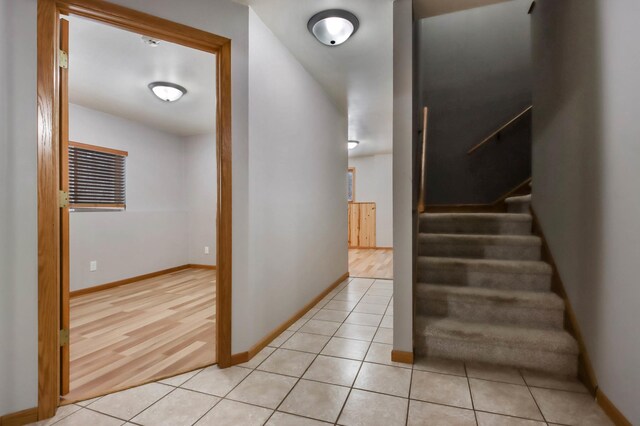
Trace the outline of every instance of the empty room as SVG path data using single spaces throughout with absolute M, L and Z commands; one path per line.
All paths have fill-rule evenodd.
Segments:
M 62 281 L 62 325 L 70 343 L 62 348 L 61 394 L 67 402 L 94 397 L 216 363 L 216 226 L 217 192 L 216 150 L 216 55 L 73 16 L 62 21 L 61 49 L 68 54 L 66 67 L 61 73 L 62 100 L 61 111 L 61 178 L 68 208 L 61 209 Z M 67 113 L 68 129 L 64 124 Z

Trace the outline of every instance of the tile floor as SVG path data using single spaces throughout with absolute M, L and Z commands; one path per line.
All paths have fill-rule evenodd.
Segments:
M 580 383 L 512 369 L 433 359 L 419 359 L 413 366 L 390 362 L 392 335 L 392 281 L 354 278 L 342 284 L 248 363 L 222 370 L 214 366 L 98 398 L 60 408 L 56 417 L 38 424 L 109 426 L 114 425 L 237 425 L 305 426 L 334 424 L 349 426 L 441 425 L 518 426 L 557 425 L 608 425 L 612 424 Z

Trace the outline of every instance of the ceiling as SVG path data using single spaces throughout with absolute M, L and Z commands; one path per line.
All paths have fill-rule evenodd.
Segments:
M 348 115 L 349 139 L 360 140 L 360 146 L 349 152 L 350 157 L 392 152 L 393 74 L 393 55 L 392 0 L 236 0 L 241 3 L 249 5 L 269 28 L 325 90 L 338 108 Z M 317 12 L 333 8 L 343 8 L 355 14 L 360 22 L 360 28 L 349 40 L 340 46 L 332 47 L 322 45 L 307 31 L 307 22 Z
M 414 12 L 414 19 L 416 20 L 473 8 L 480 7 L 502 2 L 508 1 L 510 0 L 413 0 Z
M 159 46 L 151 47 L 143 43 L 140 35 L 84 19 L 72 16 L 70 20 L 69 73 L 69 96 L 70 102 L 142 123 L 166 132 L 182 136 L 210 133 L 215 129 L 215 62 L 215 55 L 167 42 L 161 41 Z M 178 84 L 187 89 L 187 94 L 177 102 L 167 103 L 156 98 L 147 86 L 154 81 L 166 81 Z

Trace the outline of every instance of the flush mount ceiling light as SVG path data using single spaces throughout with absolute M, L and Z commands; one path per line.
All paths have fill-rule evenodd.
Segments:
M 349 140 L 348 143 L 348 149 L 351 150 L 355 149 L 359 144 L 359 141 L 351 140 Z
M 151 91 L 160 99 L 166 102 L 174 102 L 180 99 L 188 91 L 183 87 L 174 83 L 164 82 L 151 82 L 148 86 Z
M 359 22 L 357 18 L 353 13 L 339 9 L 332 9 L 320 12 L 315 15 L 309 20 L 307 25 L 308 29 L 315 37 L 320 42 L 328 46 L 336 46 L 345 42 L 352 35 L 356 32 L 359 26 Z

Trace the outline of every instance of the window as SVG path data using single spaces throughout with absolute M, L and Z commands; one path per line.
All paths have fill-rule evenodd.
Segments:
M 354 202 L 355 200 L 355 167 L 350 167 L 349 169 L 348 167 L 347 178 L 347 182 L 348 188 L 347 193 L 349 203 L 350 202 Z
M 69 200 L 70 208 L 74 210 L 81 209 L 114 209 L 123 210 L 126 206 L 125 163 L 128 152 L 73 142 L 69 142 L 68 152 L 69 156 Z

